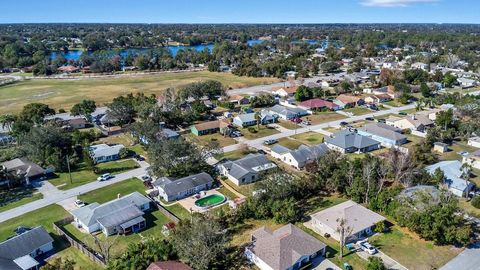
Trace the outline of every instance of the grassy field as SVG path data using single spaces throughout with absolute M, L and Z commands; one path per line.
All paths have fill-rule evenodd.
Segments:
M 261 78 L 241 77 L 233 75 L 229 73 L 216 73 L 205 71 L 200 72 L 192 72 L 150 75 L 126 78 L 128 77 L 99 79 L 69 80 L 30 80 L 0 87 L 0 114 L 9 113 L 15 113 L 20 111 L 24 105 L 34 102 L 38 102 L 45 103 L 57 110 L 61 108 L 68 110 L 75 104 L 86 98 L 93 99 L 100 105 L 110 102 L 114 97 L 122 94 L 143 92 L 147 94 L 159 94 L 167 88 L 179 88 L 193 82 L 208 80 L 216 80 L 221 82 L 224 86 L 233 88 L 272 83 L 278 81 L 278 79 L 270 78 Z
M 219 155 L 217 155 L 214 157 L 218 160 L 224 159 L 235 160 L 239 159 L 249 154 L 250 153 L 255 153 L 255 151 L 245 150 L 239 149 L 241 150 L 230 151 L 232 152 L 223 153 Z
M 367 114 L 372 112 L 372 111 L 366 108 L 358 107 L 354 107 L 352 108 L 351 108 L 343 110 L 345 112 L 349 112 L 356 116 L 358 115 L 362 115 Z
M 346 118 L 346 116 L 333 112 L 319 112 L 314 114 L 303 117 L 302 116 L 302 120 L 311 121 L 309 122 L 313 125 L 321 124 L 322 123 L 329 122 Z
M 260 126 L 258 129 L 255 125 L 253 128 L 257 131 L 255 132 L 251 132 L 246 128 L 240 129 L 241 132 L 246 139 L 250 140 L 264 137 L 279 133 L 276 129 L 269 127 L 260 125 Z
M 49 179 L 49 182 L 56 186 L 61 190 L 66 190 L 83 185 L 90 182 L 96 181 L 97 176 L 106 173 L 110 173 L 114 175 L 126 171 L 131 170 L 140 166 L 134 161 L 129 159 L 125 160 L 114 161 L 103 163 L 97 164 L 97 168 L 99 169 L 99 173 L 97 174 L 85 168 L 80 163 L 80 167 L 76 170 L 72 171 L 72 183 L 70 180 L 69 173 L 56 173 L 57 178 Z
M 278 140 L 278 144 L 287 148 L 293 150 L 297 149 L 301 144 L 302 146 L 302 142 L 296 140 L 288 137 L 284 137 L 286 138 L 281 138 Z M 272 146 L 273 148 L 273 145 Z
M 219 143 L 220 147 L 224 147 L 226 146 L 235 144 L 237 142 L 232 138 L 227 136 L 227 137 L 224 136 L 219 133 L 210 134 L 201 136 L 197 136 L 191 133 L 187 133 L 189 134 L 183 135 L 189 140 L 198 144 L 198 145 L 205 146 L 209 144 L 210 142 L 215 141 Z
M 283 120 L 280 119 L 278 123 L 277 123 L 278 125 L 283 127 L 287 129 L 292 129 L 292 130 L 297 128 L 301 128 L 302 127 L 298 125 L 291 121 Z
M 445 153 L 439 155 L 440 159 L 443 160 L 462 160 L 462 156 L 457 153 L 461 152 L 468 152 L 470 153 L 475 151 L 478 150 L 477 148 L 470 146 L 465 142 L 458 141 L 454 141 L 453 144 L 448 147 L 449 151 Z
M 180 205 L 181 204 L 176 203 L 174 204 L 169 206 L 165 206 L 165 208 L 171 212 L 177 217 L 182 220 L 184 220 L 189 219 L 191 215 L 190 212 Z
M 391 106 L 396 107 L 400 107 L 405 105 L 401 103 L 397 100 L 390 100 L 392 101 L 385 102 L 385 104 Z
M 424 270 L 437 269 L 446 263 L 460 253 L 462 249 L 455 248 L 451 246 L 436 246 L 431 242 L 420 239 L 415 235 L 411 235 L 411 233 L 396 226 L 393 226 L 390 232 L 376 235 L 370 238 L 371 243 L 385 253 L 409 269 Z
M 101 204 L 117 198 L 118 193 L 122 196 L 129 194 L 135 191 L 141 192 L 139 193 L 144 194 L 145 188 L 141 180 L 133 178 L 98 189 L 86 193 L 79 196 L 79 199 L 88 203 L 96 202 Z
M 324 136 L 325 135 L 315 132 L 306 132 L 308 133 L 299 134 L 292 137 L 294 139 L 303 143 L 304 144 L 313 145 L 322 143 Z
M 229 199 L 232 200 L 238 197 L 235 193 L 231 192 L 230 190 L 223 186 L 219 188 L 218 191 L 224 195 Z

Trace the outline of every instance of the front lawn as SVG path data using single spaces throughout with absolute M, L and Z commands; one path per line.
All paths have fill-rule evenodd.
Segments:
M 302 127 L 297 124 L 291 121 L 285 120 L 280 119 L 276 124 L 277 124 L 287 129 L 291 129 L 292 130 L 297 128 L 301 128 Z
M 187 133 L 189 134 L 183 135 L 191 141 L 201 146 L 205 146 L 211 143 L 212 142 L 218 142 L 220 147 L 223 147 L 231 145 L 236 144 L 236 141 L 232 138 L 227 136 L 223 136 L 223 135 L 219 133 L 209 134 L 201 136 L 197 136 L 191 133 Z
M 17 187 L 7 190 L 0 190 L 0 212 L 1 212 L 23 205 L 39 199 L 43 199 L 43 195 L 40 193 L 35 193 L 37 189 L 30 187 Z
M 311 115 L 306 116 L 302 117 L 302 120 L 304 120 L 308 121 L 313 125 L 334 121 L 347 118 L 347 117 L 338 113 L 334 112 L 318 112 Z
M 262 125 L 261 124 L 259 128 L 256 127 L 258 126 L 253 126 L 249 128 L 244 128 L 240 130 L 242 134 L 246 139 L 251 140 L 260 138 L 268 136 L 279 133 L 275 128 Z
M 143 195 L 145 195 L 145 189 L 146 189 L 141 180 L 134 178 L 117 183 L 98 189 L 88 192 L 79 196 L 78 198 L 83 201 L 90 203 L 96 202 L 101 204 L 117 198 L 118 194 L 121 196 L 127 195 L 133 192 L 137 191 Z
M 349 112 L 356 116 L 358 115 L 362 115 L 370 113 L 372 113 L 372 111 L 366 108 L 360 107 L 355 107 L 351 108 L 342 110 L 345 112 Z
M 410 269 L 423 270 L 438 269 L 459 254 L 463 250 L 452 246 L 437 246 L 432 243 L 434 242 L 419 239 L 417 235 L 413 235 L 405 229 L 400 228 L 396 225 L 392 227 L 390 232 L 375 235 L 370 238 L 370 242 L 380 250 L 399 262 L 401 264 Z
M 314 132 L 306 132 L 308 133 L 304 133 L 296 135 L 291 138 L 293 138 L 298 141 L 302 142 L 303 144 L 312 145 L 321 144 L 323 141 L 324 135 L 320 133 Z
M 127 160 L 121 160 L 102 163 L 97 164 L 97 168 L 99 169 L 99 173 L 95 174 L 94 172 L 87 169 L 83 163 L 79 164 L 77 169 L 76 169 L 71 172 L 72 177 L 72 181 L 70 181 L 70 177 L 68 172 L 56 173 L 56 177 L 48 180 L 51 183 L 61 190 L 66 190 L 86 184 L 95 181 L 99 175 L 106 173 L 118 174 L 119 173 L 137 168 L 138 168 L 138 164 L 134 161 L 129 159 Z
M 278 144 L 283 146 L 289 149 L 293 150 L 297 149 L 301 144 L 302 146 L 302 142 L 296 140 L 288 137 L 283 137 L 285 138 L 281 138 L 278 140 Z M 272 146 L 273 148 L 273 145 Z
M 399 107 L 404 106 L 406 105 L 401 103 L 397 100 L 392 100 L 390 101 L 384 103 L 384 104 L 394 107 Z
M 239 159 L 249 154 L 250 153 L 255 153 L 255 151 L 246 150 L 240 149 L 241 150 L 237 150 L 220 154 L 215 156 L 215 159 L 220 160 L 224 159 L 235 160 Z

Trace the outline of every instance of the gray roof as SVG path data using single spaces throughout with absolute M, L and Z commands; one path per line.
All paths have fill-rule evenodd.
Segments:
M 246 175 L 250 173 L 258 173 L 258 172 L 274 168 L 277 166 L 269 160 L 262 154 L 250 154 L 239 160 L 231 161 L 227 162 L 220 165 L 227 169 L 229 174 L 236 179 L 240 179 Z
M 109 156 L 118 155 L 120 151 L 124 146 L 120 144 L 109 146 L 111 145 L 103 144 L 99 144 L 97 145 L 93 145 L 89 147 L 90 152 L 92 153 L 92 158 L 96 158 L 104 156 Z
M 352 234 L 355 234 L 363 230 L 372 226 L 381 221 L 385 221 L 384 217 L 350 200 L 345 202 L 344 202 L 316 213 L 312 215 L 312 219 L 315 219 L 321 223 L 335 230 L 338 226 L 337 219 L 345 219 L 348 225 L 352 230 Z
M 350 131 L 346 130 L 342 130 L 330 136 L 325 137 L 325 140 L 327 143 L 335 145 L 344 149 L 347 149 L 353 147 L 359 149 L 379 144 L 379 142 L 368 137 L 360 135 L 355 132 Z
M 281 145 L 277 144 L 275 145 L 271 148 L 271 152 L 273 152 L 279 154 L 283 154 L 291 151 L 290 150 L 290 149 Z
M 398 132 L 402 131 L 394 127 L 381 123 L 372 123 L 364 126 L 358 129 L 360 131 L 380 137 L 392 140 L 397 141 L 405 140 L 408 137 Z
M 90 226 L 98 222 L 107 227 L 121 224 L 140 215 L 143 215 L 143 212 L 139 210 L 139 207 L 150 202 L 150 200 L 138 192 L 134 192 L 130 194 L 103 204 L 93 203 L 88 205 L 71 211 L 72 215 L 81 221 L 85 226 Z
M 9 172 L 15 172 L 16 175 L 20 175 L 26 177 L 33 177 L 41 175 L 45 173 L 45 170 L 41 167 L 25 158 L 17 158 L 12 160 L 1 163 L 1 165 L 5 167 Z
M 328 151 L 328 147 L 323 143 L 311 146 L 301 145 L 298 149 L 294 151 L 289 151 L 298 163 L 304 163 L 310 160 L 315 160 L 326 154 Z
M 79 115 L 76 116 L 69 113 L 61 113 L 57 114 L 51 115 L 44 117 L 44 120 L 56 120 L 67 121 L 75 119 L 84 119 L 83 116 L 79 116 Z
M 21 269 L 14 261 L 15 259 L 20 258 L 31 253 L 38 248 L 46 244 L 53 242 L 53 238 L 49 234 L 44 228 L 39 226 L 7 240 L 0 243 L 0 269 Z M 19 260 L 18 262 L 20 263 L 25 260 Z
M 275 270 L 282 270 L 290 268 L 293 264 L 303 256 L 312 254 L 322 250 L 326 247 L 326 245 L 297 227 L 291 224 L 288 224 L 274 231 L 270 230 L 265 227 L 260 228 L 252 233 L 254 240 L 250 249 L 253 253 L 272 268 Z
M 255 115 L 257 114 L 255 113 L 249 113 L 245 114 L 240 114 L 234 118 L 240 119 L 239 120 L 244 123 L 247 122 L 251 122 L 256 121 Z
M 179 132 L 178 134 L 177 132 L 172 130 L 173 129 L 163 128 L 161 132 L 163 134 L 168 138 L 174 138 L 179 136 Z
M 167 177 L 163 177 L 158 179 L 153 182 L 153 186 L 154 185 L 164 190 L 167 195 L 175 195 L 182 192 L 202 185 L 209 184 L 213 183 L 213 179 L 208 173 L 203 172 L 201 173 L 174 180 Z
M 280 105 L 274 105 L 274 106 L 270 108 L 270 112 L 275 114 L 289 116 L 306 115 L 309 113 L 305 110 L 300 108 L 293 108 L 287 107 Z

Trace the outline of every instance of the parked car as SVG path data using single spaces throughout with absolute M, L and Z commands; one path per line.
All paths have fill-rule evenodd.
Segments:
M 380 123 L 386 123 L 386 120 L 384 119 L 377 119 L 377 122 Z
M 257 152 L 257 153 L 265 155 L 267 154 L 267 152 L 261 149 L 260 148 Z
M 74 206 L 80 207 L 78 208 L 82 207 L 86 205 L 85 202 L 84 202 L 80 200 L 75 200 L 74 204 L 76 205 Z
M 105 173 L 107 174 L 104 174 L 98 177 L 97 180 L 100 181 L 105 181 L 110 179 L 114 177 L 114 176 L 109 173 Z
M 363 251 L 367 252 L 368 254 L 372 255 L 376 253 L 377 253 L 377 249 L 372 245 L 365 240 L 357 242 L 357 243 Z
M 353 270 L 352 266 L 350 265 L 346 262 L 344 262 L 343 265 L 344 270 Z
M 135 157 L 134 158 L 138 161 L 143 161 L 146 159 L 142 156 L 137 154 L 133 156 Z
M 33 228 L 24 226 L 20 226 L 18 227 L 13 231 L 18 235 L 19 235 L 26 232 L 31 230 Z
M 144 175 L 141 177 L 142 181 L 151 181 L 151 177 L 148 175 Z
M 369 121 L 373 121 L 376 120 L 372 117 L 366 117 L 365 120 Z
M 278 142 L 279 141 L 275 139 L 272 139 L 264 141 L 265 146 L 266 145 L 270 145 L 274 144 Z
M 397 114 L 404 116 L 408 115 L 407 114 L 406 112 L 400 112 Z
M 346 122 L 342 121 L 341 123 L 340 121 L 340 126 L 346 126 L 349 124 Z
M 300 123 L 303 121 L 299 118 L 296 118 L 289 120 L 293 122 L 296 123 Z

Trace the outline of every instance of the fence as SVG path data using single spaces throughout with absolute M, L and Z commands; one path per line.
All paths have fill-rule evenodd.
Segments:
M 73 238 L 67 233 L 63 230 L 62 226 L 70 223 L 74 221 L 73 215 L 66 218 L 53 223 L 53 227 L 54 231 L 62 237 L 66 239 L 71 245 L 79 250 L 89 258 L 93 261 L 103 266 L 107 265 L 106 264 L 105 261 L 104 256 L 88 247 L 87 245 Z
M 176 224 L 180 222 L 180 219 L 175 215 L 171 212 L 162 206 L 156 199 L 152 198 L 152 200 L 159 211 L 171 220 Z

